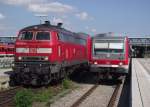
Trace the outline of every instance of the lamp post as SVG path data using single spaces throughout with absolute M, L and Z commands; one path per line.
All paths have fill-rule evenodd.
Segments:
M 147 37 L 145 41 L 146 45 L 145 53 L 147 56 L 148 58 L 148 47 L 149 39 L 147 34 L 146 37 Z
M 147 40 L 145 40 L 146 44 L 146 48 L 145 53 L 147 57 Z

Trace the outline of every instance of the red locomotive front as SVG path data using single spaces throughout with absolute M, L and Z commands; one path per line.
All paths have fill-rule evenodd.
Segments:
M 67 74 L 71 73 L 73 71 L 78 67 L 89 64 L 88 63 L 87 56 L 87 48 L 86 44 L 87 40 L 87 37 L 79 34 L 68 31 L 62 28 L 61 29 L 61 24 L 60 22 L 57 26 L 51 25 L 47 20 L 45 24 L 36 25 L 27 27 L 21 30 L 16 41 L 15 48 L 16 50 L 15 55 L 15 59 L 14 74 L 10 77 L 14 78 L 15 76 L 15 81 L 25 84 L 39 85 L 43 85 L 48 84 L 51 80 L 55 79 L 56 80 L 62 78 Z

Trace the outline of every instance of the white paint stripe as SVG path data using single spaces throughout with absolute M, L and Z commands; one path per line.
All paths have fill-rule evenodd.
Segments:
M 52 48 L 37 48 L 37 53 L 52 53 Z
M 62 47 L 58 46 L 58 55 L 60 58 L 61 54 L 61 48 Z
M 16 52 L 19 53 L 29 53 L 29 48 L 16 48 Z

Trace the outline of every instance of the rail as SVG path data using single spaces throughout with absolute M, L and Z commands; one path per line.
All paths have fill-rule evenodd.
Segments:
M 122 83 L 123 84 L 119 83 L 115 86 L 115 88 L 113 92 L 110 96 L 111 96 L 109 102 L 108 100 L 108 104 L 107 107 L 115 107 L 115 104 L 117 107 L 116 103 L 117 105 L 116 101 L 117 102 L 116 100 L 118 100 L 116 99 L 120 97 L 123 86 L 124 85 L 125 77 L 122 79 Z M 96 84 L 94 85 L 84 94 L 74 103 L 70 106 L 73 107 L 79 107 L 82 102 L 84 102 L 85 99 L 93 93 L 95 89 L 100 85 Z
M 120 83 L 119 82 L 115 88 L 113 93 L 107 106 L 108 107 L 115 107 L 115 104 L 117 107 L 116 103 L 117 97 L 120 96 L 119 93 L 120 95 L 124 84 L 125 78 L 126 77 L 123 77 L 122 82 L 122 84 Z
M 91 93 L 98 87 L 97 83 L 96 85 L 92 86 L 87 92 L 76 101 L 71 107 L 78 107 L 90 94 L 91 96 Z
M 18 90 L 22 89 L 20 88 L 22 87 L 19 86 L 15 87 L 11 89 L 5 91 L 1 91 L 0 94 L 0 107 L 4 107 L 3 106 L 11 104 L 13 101 L 13 99 Z

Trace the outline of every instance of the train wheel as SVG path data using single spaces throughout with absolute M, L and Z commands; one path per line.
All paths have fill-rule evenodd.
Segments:
M 113 80 L 117 80 L 121 77 L 119 76 L 114 74 L 113 76 L 112 74 L 112 78 Z
M 65 76 L 66 75 L 65 68 L 62 68 L 60 71 L 60 77 L 62 80 Z
M 9 85 L 12 86 L 20 85 L 20 81 L 19 83 L 20 79 L 17 74 L 13 73 L 10 75 L 10 78 Z
M 44 84 L 47 85 L 51 82 L 52 78 L 52 76 L 50 68 L 49 67 L 48 73 L 44 75 L 43 79 L 44 77 Z
M 9 83 L 10 86 L 15 86 L 16 84 L 17 83 L 13 80 L 10 80 Z

